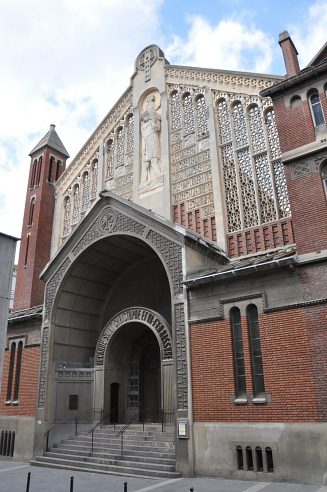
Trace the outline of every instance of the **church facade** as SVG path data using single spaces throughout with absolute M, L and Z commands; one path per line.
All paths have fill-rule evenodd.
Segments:
M 32 151 L 14 308 L 9 323 L 3 378 L 0 426 L 2 454 L 27 459 L 45 448 L 44 433 L 55 424 L 76 418 L 88 427 L 105 417 L 111 422 L 165 422 L 176 426 L 176 469 L 187 476 L 199 475 L 325 483 L 327 369 L 326 344 L 327 312 L 326 278 L 327 238 L 327 149 L 326 48 L 321 50 L 306 69 L 300 70 L 294 45 L 286 31 L 280 38 L 287 71 L 286 77 L 185 67 L 170 65 L 157 45 L 146 47 L 137 57 L 130 85 L 66 169 L 68 153 L 53 126 Z M 15 446 L 7 444 L 14 434 Z

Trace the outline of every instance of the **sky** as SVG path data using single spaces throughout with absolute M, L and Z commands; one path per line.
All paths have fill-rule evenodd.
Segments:
M 54 123 L 57 131 L 72 159 L 96 127 L 128 86 L 136 57 L 146 45 L 155 44 L 160 46 L 170 63 L 220 69 L 247 71 L 284 75 L 285 69 L 278 41 L 279 32 L 288 30 L 298 50 L 300 65 L 303 69 L 327 40 L 327 0 L 138 0 L 0 0 L 0 149 L 0 231 L 20 238 L 30 160 L 28 154 Z

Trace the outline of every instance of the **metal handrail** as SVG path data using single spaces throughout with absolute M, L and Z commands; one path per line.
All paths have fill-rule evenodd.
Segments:
M 76 415 L 75 418 L 62 422 L 60 422 L 56 424 L 45 432 L 44 435 L 45 437 L 46 435 L 46 452 L 50 451 L 49 450 L 49 435 L 52 430 L 63 424 L 69 423 L 74 421 L 75 423 L 75 436 L 77 436 L 77 427 L 78 419 Z

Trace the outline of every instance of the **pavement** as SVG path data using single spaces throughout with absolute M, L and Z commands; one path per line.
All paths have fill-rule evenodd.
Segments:
M 258 482 L 235 480 L 220 478 L 186 478 L 167 480 L 137 478 L 72 471 L 31 466 L 27 463 L 4 460 L 0 461 L 0 492 L 27 492 L 27 478 L 30 471 L 30 481 L 29 492 L 124 492 L 124 482 L 127 482 L 127 492 L 190 492 L 191 487 L 196 492 L 316 492 L 327 492 L 327 486 L 284 483 Z M 73 488 L 71 490 L 71 477 L 74 477 Z

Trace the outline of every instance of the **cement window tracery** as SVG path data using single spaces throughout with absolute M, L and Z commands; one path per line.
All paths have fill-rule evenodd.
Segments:
M 72 224 L 76 224 L 79 220 L 80 214 L 80 188 L 78 184 L 77 183 L 74 187 L 73 192 L 73 199 L 72 218 Z
M 236 168 L 234 158 L 232 145 L 230 144 L 221 148 L 222 156 L 223 169 L 223 173 L 225 185 L 225 196 L 227 211 L 228 229 L 232 231 L 241 229 L 241 220 L 239 200 L 238 189 L 237 185 Z
M 182 98 L 183 104 L 183 117 L 184 135 L 188 135 L 195 132 L 195 124 L 194 111 L 192 97 L 190 93 L 185 93 Z
M 257 105 L 254 105 L 249 108 L 248 112 L 249 126 L 250 133 L 253 153 L 263 152 L 266 148 L 266 143 L 264 134 L 262 118 L 261 119 L 260 111 Z
M 239 96 L 235 94 L 221 93 L 216 93 L 216 116 L 225 192 L 228 232 L 233 232 L 290 216 L 290 209 L 286 184 L 283 167 L 277 161 L 280 157 L 280 149 L 278 135 L 273 111 L 270 107 L 263 113 L 270 101 L 261 100 L 257 97 Z M 248 104 L 247 119 L 245 115 L 245 104 Z
M 239 169 L 239 176 L 241 188 L 242 206 L 243 211 L 244 227 L 247 228 L 252 227 L 258 224 L 258 215 L 256 203 L 255 192 L 255 186 L 251 160 L 249 150 L 248 148 L 237 152 L 238 165 Z
M 259 201 L 262 222 L 264 223 L 272 221 L 277 219 L 276 208 L 275 206 L 273 186 L 268 159 L 266 154 L 262 154 L 254 158 L 257 182 Z
M 273 168 L 275 185 L 279 210 L 279 214 L 281 218 L 290 217 L 291 213 L 287 187 L 285 175 L 283 165 L 283 163 L 279 160 L 274 163 Z
M 243 108 L 241 102 L 236 102 L 232 107 L 233 126 L 236 145 L 237 149 L 248 145 L 248 140 L 246 124 L 245 116 Z
M 182 125 L 181 111 L 179 94 L 176 90 L 171 93 L 170 100 L 171 104 L 170 105 L 171 127 L 172 131 L 180 129 Z
M 133 152 L 134 146 L 134 115 L 132 114 L 128 116 L 126 126 L 126 153 Z
M 196 109 L 197 131 L 197 138 L 201 138 L 209 135 L 208 127 L 208 109 L 203 95 L 201 95 L 197 97 L 196 102 Z
M 116 137 L 116 166 L 119 167 L 124 165 L 125 159 L 125 143 L 124 132 L 123 127 L 119 127 L 117 130 Z
M 90 188 L 89 177 L 89 173 L 87 172 L 86 171 L 83 175 L 83 183 L 82 202 L 82 211 L 86 211 L 88 209 L 89 205 L 89 194 Z
M 98 160 L 96 159 L 92 164 L 92 174 L 91 193 L 91 199 L 95 199 L 96 198 L 98 182 Z
M 225 99 L 220 99 L 218 102 L 217 106 L 217 110 L 218 118 L 221 124 L 219 125 L 218 126 L 218 130 L 220 138 L 221 143 L 224 144 L 231 141 L 232 139 L 231 126 L 230 121 L 230 117 L 228 107 Z
M 64 238 L 66 236 L 70 233 L 70 229 L 71 209 L 71 201 L 69 196 L 66 196 L 64 200 L 64 209 L 63 228 L 63 234 Z
M 267 130 L 269 146 L 271 157 L 273 159 L 279 159 L 281 154 L 278 133 L 277 128 L 275 120 L 275 117 L 273 109 L 268 109 L 265 114 L 265 121 Z
M 113 139 L 109 139 L 106 145 L 106 179 L 112 179 L 114 175 L 114 149 L 115 149 L 114 145 L 114 141 Z

